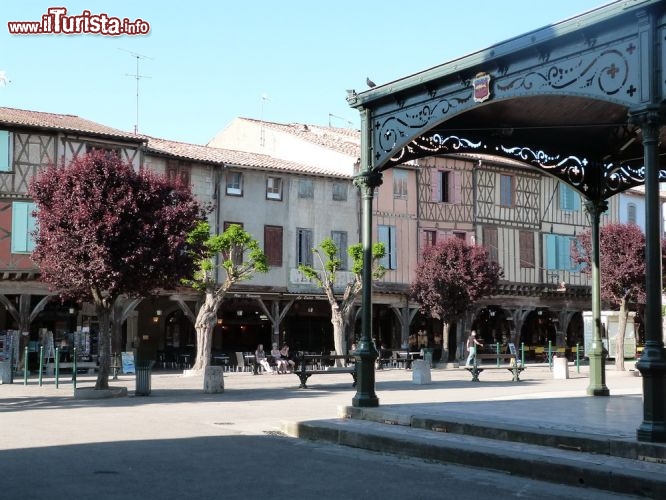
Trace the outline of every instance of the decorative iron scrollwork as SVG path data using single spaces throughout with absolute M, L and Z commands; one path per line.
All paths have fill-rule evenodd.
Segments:
M 407 111 L 403 113 L 401 117 L 393 116 L 388 118 L 381 123 L 377 122 L 375 127 L 378 131 L 377 135 L 379 150 L 384 153 L 388 153 L 392 151 L 398 143 L 402 142 L 402 138 L 426 127 L 435 119 L 439 121 L 452 110 L 471 100 L 472 93 L 471 90 L 466 90 L 463 96 L 445 98 L 433 103 L 425 104 L 415 111 Z
M 504 83 L 498 79 L 495 85 L 496 92 L 514 92 L 518 90 L 537 90 L 545 88 L 560 90 L 572 87 L 582 90 L 584 89 L 598 91 L 602 94 L 607 96 L 616 95 L 626 84 L 629 77 L 629 61 L 620 50 L 613 49 L 607 49 L 591 57 L 582 57 L 564 62 L 536 71 L 532 71 Z

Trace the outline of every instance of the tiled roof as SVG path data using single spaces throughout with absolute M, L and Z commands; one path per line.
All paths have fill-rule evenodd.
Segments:
M 266 155 L 212 147 L 167 140 L 148 136 L 143 136 L 148 142 L 146 151 L 188 160 L 214 164 L 238 166 L 270 170 L 287 171 L 315 175 L 324 175 L 340 177 L 351 177 L 342 175 L 338 172 L 311 165 L 307 165 L 279 159 Z
M 113 128 L 73 115 L 57 114 L 10 108 L 0 107 L 0 124 L 31 127 L 88 134 L 95 136 L 101 136 L 111 138 L 127 140 L 134 142 L 143 142 L 142 138 L 134 134 Z
M 360 156 L 360 131 L 355 129 L 349 129 L 296 123 L 286 124 L 271 122 L 263 122 L 264 125 L 273 129 L 291 134 L 315 144 L 356 158 Z M 263 121 L 249 118 L 241 118 L 239 119 L 259 123 Z

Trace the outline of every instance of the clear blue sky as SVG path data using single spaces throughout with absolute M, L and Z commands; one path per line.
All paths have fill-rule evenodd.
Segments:
M 528 0 L 424 1 L 366 0 L 309 1 L 301 0 L 189 1 L 185 2 L 70 0 L 51 2 L 32 0 L 4 2 L 0 11 L 0 71 L 5 71 L 10 83 L 0 89 L 0 106 L 77 115 L 130 132 L 136 123 L 136 78 L 136 58 L 130 52 L 150 57 L 140 60 L 139 103 L 139 132 L 167 139 L 204 144 L 237 115 L 279 122 L 298 122 L 327 125 L 330 119 L 333 126 L 359 126 L 358 112 L 347 106 L 345 89 L 366 90 L 366 76 L 381 85 L 608 3 L 603 0 L 573 0 L 543 1 Z M 38 21 L 51 6 L 66 7 L 69 15 L 79 15 L 85 10 L 118 18 L 141 19 L 151 25 L 147 36 L 55 35 L 10 35 L 7 21 Z

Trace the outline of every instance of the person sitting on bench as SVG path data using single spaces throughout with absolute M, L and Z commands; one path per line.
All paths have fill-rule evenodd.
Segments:
M 271 355 L 276 363 L 276 373 L 287 373 L 288 365 L 287 360 L 282 358 L 281 352 L 278 348 L 278 344 L 273 342 L 273 347 L 271 351 Z
M 289 348 L 288 344 L 285 343 L 280 351 L 281 356 L 283 361 L 287 362 L 287 368 L 292 372 L 295 368 L 295 362 L 291 357 L 289 352 Z
M 274 373 L 274 371 L 270 365 L 267 359 L 263 348 L 263 344 L 259 344 L 255 352 L 255 360 L 257 364 L 262 366 L 268 373 Z M 255 371 L 255 374 L 259 372 Z

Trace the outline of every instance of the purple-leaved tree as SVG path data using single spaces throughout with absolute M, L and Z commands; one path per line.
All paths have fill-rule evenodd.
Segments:
M 616 338 L 616 353 L 615 360 L 616 370 L 624 370 L 624 341 L 626 333 L 626 327 L 630 304 L 645 303 L 645 237 L 639 226 L 632 224 L 613 223 L 601 227 L 599 247 L 600 259 L 600 277 L 601 299 L 612 307 L 619 308 L 619 317 L 618 330 Z M 591 270 L 591 234 L 589 230 L 577 236 L 577 244 L 572 245 L 572 260 L 581 266 L 581 272 L 589 274 Z
M 417 267 L 415 280 L 411 288 L 412 298 L 419 303 L 422 311 L 443 321 L 446 338 L 450 324 L 461 318 L 470 306 L 483 297 L 491 293 L 503 275 L 503 271 L 497 262 L 489 261 L 487 250 L 482 246 L 470 245 L 458 238 L 452 237 L 424 249 L 421 260 Z
M 95 389 L 107 389 L 110 364 L 111 310 L 116 299 L 122 296 L 148 296 L 160 289 L 172 288 L 194 272 L 195 265 L 187 241 L 188 234 L 205 215 L 188 187 L 147 170 L 135 172 L 130 164 L 122 162 L 115 153 L 96 150 L 72 160 L 66 164 L 48 166 L 32 180 L 29 192 L 36 204 L 37 230 L 35 234 L 35 249 L 32 256 L 40 268 L 41 278 L 62 296 L 94 303 L 99 323 L 99 369 Z

